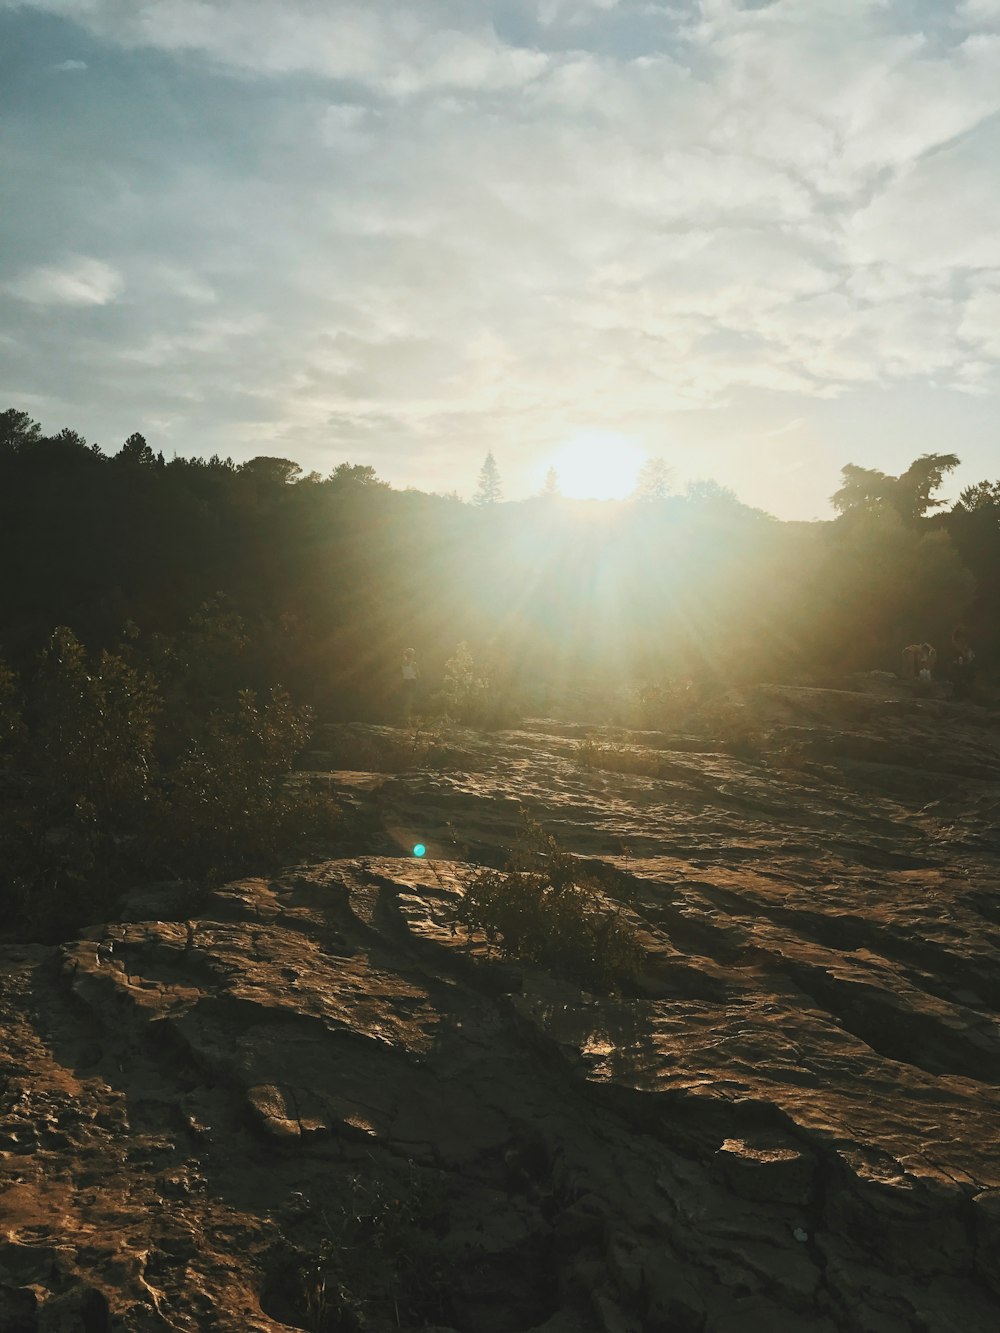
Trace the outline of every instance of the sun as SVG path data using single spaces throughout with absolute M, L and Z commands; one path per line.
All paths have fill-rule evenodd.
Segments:
M 640 469 L 646 460 L 646 452 L 626 436 L 616 432 L 599 430 L 580 430 L 546 460 L 546 466 L 555 469 L 560 492 L 568 498 L 605 500 L 625 498 L 633 492 Z

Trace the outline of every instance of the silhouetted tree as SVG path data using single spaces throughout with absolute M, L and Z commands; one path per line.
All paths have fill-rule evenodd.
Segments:
M 966 566 L 975 579 L 975 595 L 969 619 L 977 651 L 982 659 L 992 661 L 1000 657 L 1000 481 L 992 482 L 984 480 L 964 489 L 954 507 L 944 518 L 944 525 Z
M 640 501 L 654 501 L 666 499 L 673 489 L 673 472 L 661 457 L 651 457 L 644 462 L 639 472 L 636 485 L 631 498 Z
M 915 460 L 905 472 L 897 476 L 848 464 L 842 470 L 843 484 L 831 498 L 831 502 L 841 515 L 860 513 L 877 514 L 893 511 L 906 522 L 914 522 L 926 515 L 928 510 L 939 506 L 944 502 L 932 498 L 933 492 L 941 485 L 944 475 L 959 465 L 960 459 L 955 454 L 926 454 Z
M 302 468 L 293 461 L 278 457 L 258 456 L 247 461 L 238 468 L 239 474 L 265 484 L 271 484 L 278 486 L 292 484 L 301 476 Z
M 388 483 L 378 477 L 374 468 L 369 465 L 355 465 L 345 462 L 338 465 L 331 473 L 328 479 L 335 490 L 381 489 L 386 490 L 391 489 Z
M 229 459 L 178 458 L 151 468 L 140 436 L 123 453 L 147 460 L 137 467 L 106 457 L 71 430 L 49 437 L 24 413 L 0 413 L 0 642 L 13 670 L 27 672 L 56 625 L 70 628 L 92 657 L 115 644 L 124 621 L 172 639 L 180 653 L 192 610 L 222 592 L 245 624 L 247 644 L 240 654 L 241 681 L 260 690 L 276 679 L 338 719 L 382 716 L 403 648 L 414 646 L 429 679 L 441 679 L 449 645 L 460 641 L 504 683 L 520 679 L 530 690 L 559 677 L 690 674 L 696 660 L 719 681 L 764 678 L 762 673 L 895 666 L 900 641 L 946 636 L 969 606 L 969 628 L 986 662 L 989 626 L 1000 623 L 1000 494 L 1000 483 L 979 483 L 947 514 L 921 521 L 937 504 L 933 493 L 953 457 L 930 454 L 897 478 L 863 469 L 845 469 L 849 523 L 787 525 L 749 508 L 716 482 L 692 482 L 684 495 L 666 495 L 670 477 L 662 460 L 650 460 L 645 491 L 658 503 L 606 507 L 601 524 L 581 523 L 573 504 L 504 504 L 494 455 L 488 454 L 477 502 L 493 506 L 485 514 L 452 498 L 392 489 L 370 467 L 342 462 L 322 481 L 287 459 L 262 457 L 238 467 Z M 551 470 L 542 495 L 555 493 L 557 479 Z
M 554 467 L 550 467 L 547 471 L 544 484 L 541 493 L 544 498 L 551 499 L 557 498 L 561 494 L 558 479 L 558 473 Z
M 121 449 L 116 457 L 116 461 L 126 465 L 151 467 L 157 465 L 157 457 L 141 433 L 133 433 L 124 442 Z M 160 461 L 162 465 L 162 455 Z
M 970 513 L 991 512 L 1000 523 L 1000 481 L 992 482 L 984 480 L 963 489 L 955 506 Z
M 40 424 L 32 420 L 27 413 L 11 408 L 0 413 L 0 458 L 14 455 L 24 448 L 36 443 L 42 437 Z
M 479 475 L 477 490 L 473 498 L 475 503 L 479 505 L 489 505 L 499 502 L 502 497 L 502 488 L 498 468 L 491 450 L 486 456 Z

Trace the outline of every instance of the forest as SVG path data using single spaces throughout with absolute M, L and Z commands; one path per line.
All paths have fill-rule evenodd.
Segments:
M 711 482 L 668 494 L 663 479 L 625 502 L 564 501 L 552 479 L 541 496 L 503 503 L 495 472 L 475 501 L 390 487 L 370 467 L 343 462 L 323 477 L 283 458 L 162 457 L 137 433 L 109 455 L 69 428 L 49 436 L 23 411 L 0 412 L 0 837 L 13 916 L 64 919 L 77 904 L 156 863 L 173 875 L 235 870 L 249 857 L 314 835 L 332 815 L 302 797 L 292 802 L 283 778 L 317 717 L 326 720 L 398 721 L 399 663 L 409 647 L 422 667 L 422 708 L 484 726 L 544 712 L 582 690 L 703 698 L 761 680 L 832 684 L 849 672 L 899 669 L 901 649 L 913 640 L 934 642 L 946 676 L 950 635 L 960 623 L 974 642 L 984 682 L 1000 647 L 1000 481 L 983 480 L 948 508 L 936 497 L 957 456 L 926 454 L 897 477 L 846 463 L 829 522 L 780 522 Z

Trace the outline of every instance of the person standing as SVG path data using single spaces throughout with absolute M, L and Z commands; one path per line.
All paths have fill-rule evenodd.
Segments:
M 409 718 L 416 698 L 420 675 L 414 648 L 407 648 L 404 653 L 401 670 L 402 684 L 403 715 L 405 720 Z
M 957 701 L 968 700 L 971 696 L 971 691 L 976 669 L 975 664 L 975 654 L 965 630 L 962 626 L 957 626 L 953 632 L 951 639 L 953 661 L 952 666 L 952 679 L 953 685 L 952 698 Z

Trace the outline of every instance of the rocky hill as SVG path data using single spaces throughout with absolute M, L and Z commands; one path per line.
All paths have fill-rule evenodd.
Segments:
M 725 727 L 636 734 L 541 720 L 490 735 L 457 730 L 442 739 L 361 726 L 323 728 L 305 765 L 311 782 L 333 786 L 351 810 L 359 854 L 225 885 L 197 901 L 183 884 L 136 891 L 119 921 L 57 948 L 5 945 L 0 956 L 0 1220 L 0 1328 L 6 1333 L 101 1333 L 106 1330 L 452 1329 L 465 1333 L 627 1333 L 994 1333 L 1000 1325 L 1000 726 L 995 714 L 875 686 L 874 692 L 763 687 L 732 703 Z M 610 887 L 644 946 L 640 978 L 616 996 L 593 996 L 541 970 L 502 958 L 454 924 L 455 903 L 477 864 L 501 865 L 526 809 Z

